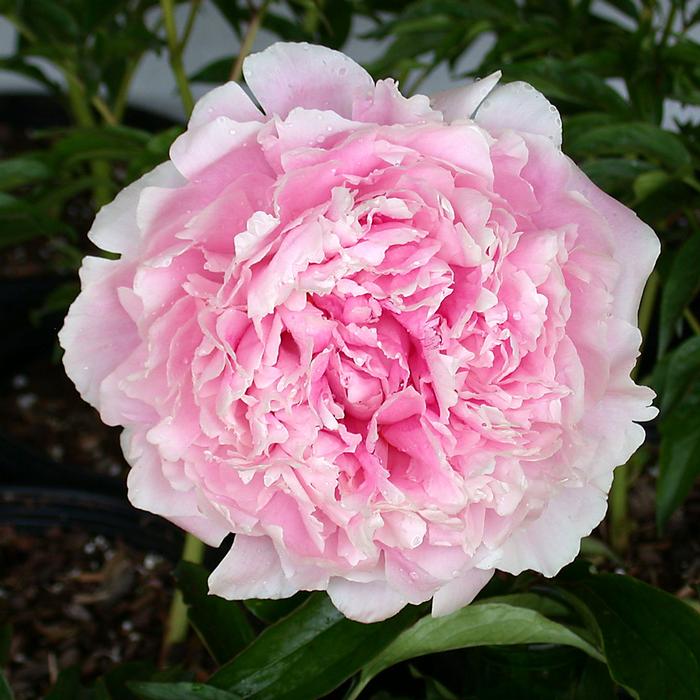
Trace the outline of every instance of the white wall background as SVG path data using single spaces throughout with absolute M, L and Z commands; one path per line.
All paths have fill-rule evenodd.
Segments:
M 181 118 L 183 113 L 165 51 L 159 56 L 150 54 L 142 62 L 134 78 L 131 89 L 130 103 L 175 118 Z M 184 57 L 186 72 L 190 74 L 218 58 L 237 54 L 238 40 L 211 2 L 204 0 Z M 345 47 L 345 52 L 359 62 L 366 62 L 381 54 L 383 47 L 382 43 L 354 38 Z M 42 87 L 30 80 L 0 70 L 0 93 L 15 92 L 40 92 Z M 470 70 L 476 66 L 491 44 L 489 36 L 482 36 L 461 60 L 458 67 L 460 72 Z M 450 78 L 446 67 L 442 64 L 423 84 L 420 90 L 429 94 L 455 85 Z M 664 119 L 666 128 L 673 128 L 674 117 L 690 118 L 700 122 L 700 108 L 682 108 L 679 104 L 668 103 Z M 12 54 L 15 41 L 15 29 L 5 20 L 0 17 L 0 57 Z M 275 36 L 263 30 L 256 38 L 254 50 L 263 49 L 275 40 Z M 363 18 L 356 18 L 351 34 L 355 38 L 371 28 L 371 23 Z M 196 98 L 212 86 L 199 84 L 192 87 Z M 596 11 L 603 15 L 616 14 L 601 3 L 597 3 Z M 178 16 L 179 23 L 184 23 L 188 8 L 181 5 Z M 694 38 L 700 42 L 700 26 L 696 26 Z M 624 15 L 617 18 L 625 22 Z

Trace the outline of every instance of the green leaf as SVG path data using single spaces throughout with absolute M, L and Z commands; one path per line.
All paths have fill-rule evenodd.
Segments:
M 655 384 L 661 395 L 660 411 L 663 417 L 667 416 L 687 397 L 692 397 L 692 393 L 696 390 L 696 385 L 700 379 L 700 336 L 693 336 L 685 341 L 666 357 L 665 362 L 657 365 L 659 373 L 663 372 L 663 377 L 658 377 L 655 372 Z
M 469 605 L 450 615 L 438 618 L 425 617 L 400 635 L 382 652 L 374 657 L 362 670 L 357 684 L 346 700 L 354 700 L 374 676 L 397 663 L 428 654 L 487 645 L 540 644 L 555 644 L 571 646 L 583 651 L 599 661 L 604 659 L 596 648 L 577 633 L 563 625 L 548 619 L 534 610 L 503 603 L 491 603 L 487 598 L 486 602 Z
M 700 471 L 700 337 L 695 336 L 687 340 L 657 363 L 653 378 L 653 382 L 661 397 L 661 419 L 659 426 L 661 436 L 660 451 L 660 470 L 657 482 L 657 526 L 661 531 L 671 515 L 687 495 Z
M 579 678 L 572 692 L 572 700 L 616 700 L 617 696 L 615 685 L 611 678 L 609 671 L 606 665 L 591 658 L 588 658 Z
M 52 0 L 23 0 L 20 11 L 24 22 L 39 40 L 52 44 L 71 43 L 75 41 L 79 34 L 79 26 L 75 16 L 65 6 L 69 4 Z
M 643 161 L 625 158 L 602 158 L 584 162 L 581 166 L 582 170 L 602 189 L 610 195 L 631 200 L 635 183 L 641 175 L 654 170 L 654 166 Z
M 208 682 L 216 687 L 226 689 L 238 697 L 260 700 L 306 700 L 323 696 L 338 686 L 370 661 L 400 633 L 417 619 L 422 609 L 410 605 L 392 618 L 381 623 L 363 624 L 346 619 L 332 604 L 326 594 L 314 594 L 297 610 L 260 634 L 256 640 L 232 661 L 221 668 Z
M 175 577 L 188 609 L 188 618 L 216 662 L 222 664 L 228 661 L 252 641 L 255 635 L 254 631 L 238 601 L 228 601 L 216 596 L 209 595 L 207 581 L 209 573 L 203 566 L 182 560 L 175 569 Z
M 27 61 L 22 56 L 11 56 L 13 57 L 0 58 L 0 70 L 12 72 L 35 81 L 45 86 L 53 93 L 60 94 L 61 90 L 59 85 L 48 77 L 41 68 Z
M 630 122 L 596 127 L 569 140 L 567 149 L 573 158 L 607 155 L 639 156 L 665 166 L 673 171 L 689 169 L 691 165 L 691 157 L 683 143 L 677 136 L 654 125 L 642 122 Z
M 5 195 L 0 198 L 0 249 L 36 238 L 53 234 L 66 233 L 70 229 L 67 225 L 39 211 L 30 203 Z
M 54 144 L 51 154 L 58 164 L 66 166 L 78 162 L 103 158 L 107 159 L 128 161 L 132 157 L 139 155 L 152 136 L 146 131 L 122 126 L 97 127 L 73 128 L 68 131 Z
M 696 384 L 694 389 L 674 411 L 661 421 L 660 470 L 657 485 L 657 526 L 661 531 L 675 510 L 683 501 L 690 491 L 696 478 L 700 475 L 700 387 Z
M 213 61 L 207 64 L 188 77 L 191 82 L 195 82 L 214 83 L 219 84 L 227 82 L 230 78 L 231 70 L 236 59 L 236 56 L 227 56 Z
M 648 172 L 640 174 L 635 180 L 633 184 L 633 188 L 637 204 L 656 192 L 662 187 L 671 182 L 673 178 L 669 174 L 662 170 L 652 170 Z
M 10 686 L 3 672 L 0 669 L 0 700 L 14 700 L 14 695 Z
M 676 253 L 667 278 L 662 290 L 660 309 L 658 352 L 659 357 L 665 352 L 674 336 L 675 325 L 682 315 L 684 310 L 700 289 L 700 234 L 699 230 L 683 243 Z
M 564 101 L 584 108 L 588 111 L 599 110 L 629 118 L 632 116 L 629 105 L 621 96 L 600 77 L 571 61 L 563 61 L 551 58 L 546 58 L 529 61 L 523 61 L 506 67 L 504 71 L 504 81 L 521 80 L 526 81 L 542 92 L 549 98 L 557 102 Z
M 14 189 L 21 186 L 43 180 L 50 176 L 51 171 L 44 163 L 37 159 L 28 157 L 19 157 L 0 161 L 0 190 L 5 191 Z
M 242 601 L 246 608 L 256 617 L 267 624 L 271 624 L 276 622 L 290 613 L 301 605 L 310 595 L 305 592 L 300 592 L 289 598 L 281 599 L 277 600 L 273 599 L 251 599 Z
M 240 696 L 235 695 L 223 690 L 199 683 L 166 683 L 134 682 L 128 685 L 142 700 L 238 700 Z
M 689 606 L 673 596 L 630 577 L 612 574 L 601 574 L 585 578 L 573 584 L 571 589 L 576 597 L 583 602 L 598 627 L 608 665 L 613 679 L 628 690 L 637 700 L 698 700 L 700 696 L 700 615 Z
M 46 696 L 44 700 L 75 700 L 81 697 L 83 689 L 80 683 L 80 673 L 78 668 L 74 667 L 70 667 L 61 671 L 58 676 L 57 681 Z

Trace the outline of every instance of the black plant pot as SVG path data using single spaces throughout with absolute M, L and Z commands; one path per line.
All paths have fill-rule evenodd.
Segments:
M 0 386 L 9 390 L 15 377 L 26 373 L 30 367 L 41 367 L 37 372 L 59 373 L 63 370 L 53 362 L 57 347 L 56 335 L 63 322 L 63 312 L 36 315 L 36 310 L 42 306 L 49 294 L 63 284 L 77 279 L 75 275 L 59 275 L 48 268 L 26 276 L 0 277 L 0 304 L 3 320 L 3 336 L 0 342 Z M 0 424 L 0 487 L 3 483 L 22 486 L 78 489 L 125 499 L 125 489 L 121 479 L 96 476 L 88 468 L 67 464 L 61 464 L 38 452 L 38 445 L 20 442 L 8 434 L 8 426 Z M 7 128 L 11 137 L 0 141 L 0 158 L 5 145 L 9 155 L 16 156 L 35 147 L 27 135 L 36 130 L 67 126 L 70 120 L 61 102 L 50 95 L 18 93 L 0 93 L 0 130 Z M 155 132 L 172 126 L 172 121 L 160 115 L 129 108 L 124 123 Z M 42 440 L 40 434 L 35 442 Z
M 125 499 L 73 489 L 42 486 L 20 486 L 2 485 L 0 489 L 0 525 L 10 525 L 21 530 L 41 532 L 56 526 L 66 529 L 77 529 L 90 534 L 120 539 L 140 551 L 155 552 L 174 562 L 178 560 L 182 546 L 182 533 L 162 519 L 135 509 Z
M 19 366 L 42 354 L 50 354 L 56 341 L 56 334 L 62 323 L 61 313 L 47 313 L 35 318 L 34 312 L 43 304 L 48 295 L 67 280 L 65 276 L 46 274 L 0 280 L 0 306 L 3 310 L 4 335 L 0 347 L 0 363 L 5 370 Z

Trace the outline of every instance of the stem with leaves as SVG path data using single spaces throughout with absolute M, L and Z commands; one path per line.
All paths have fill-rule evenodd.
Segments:
M 614 550 L 620 554 L 625 554 L 629 544 L 630 526 L 628 514 L 628 494 L 630 483 L 630 461 L 626 464 L 618 467 L 614 473 L 614 478 L 609 497 L 609 512 L 610 542 Z M 639 313 L 639 327 L 642 335 L 643 343 L 648 332 L 653 315 L 660 285 L 660 279 L 658 273 L 653 271 L 648 281 L 641 301 Z M 638 364 L 632 371 L 631 375 L 633 379 L 637 376 Z
M 161 5 L 165 26 L 168 46 L 170 63 L 180 95 L 186 118 L 190 115 L 194 106 L 194 101 L 183 63 L 183 52 L 193 24 L 195 15 L 199 4 L 197 0 L 193 1 L 183 36 L 183 40 L 178 39 L 174 8 L 174 0 L 161 0 Z
M 250 20 L 247 30 L 240 47 L 239 53 L 231 69 L 230 78 L 231 81 L 237 82 L 241 79 L 243 63 L 252 50 L 255 39 L 262 24 L 265 14 L 270 3 L 270 0 L 265 0 L 258 9 L 253 11 Z
M 96 123 L 84 87 L 71 71 L 66 70 L 65 75 L 68 92 L 68 99 L 71 111 L 76 122 L 79 126 L 88 128 L 95 127 Z M 111 195 L 109 183 L 110 179 L 110 173 L 109 164 L 102 160 L 95 160 L 90 163 L 94 181 L 93 191 L 94 205 L 98 209 L 110 201 Z
M 188 626 L 187 608 L 180 591 L 176 590 L 172 602 L 166 626 L 161 653 L 161 659 L 166 663 L 169 652 L 173 645 L 180 643 L 185 639 Z M 203 561 L 205 549 L 204 544 L 191 534 L 187 533 L 185 539 L 181 560 L 199 564 Z

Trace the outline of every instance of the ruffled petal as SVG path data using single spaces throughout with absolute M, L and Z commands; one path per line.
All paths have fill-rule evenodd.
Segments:
M 447 615 L 469 604 L 490 580 L 494 574 L 494 569 L 481 569 L 473 568 L 460 577 L 455 579 L 444 585 L 434 593 L 431 612 L 433 617 L 439 617 Z
M 337 577 L 330 579 L 327 590 L 329 597 L 337 609 L 350 619 L 365 623 L 377 622 L 391 617 L 400 611 L 409 602 L 395 591 L 384 581 L 359 582 Z
M 209 589 L 211 593 L 230 600 L 243 600 L 252 598 L 275 599 L 290 597 L 298 591 L 298 587 L 286 577 L 281 565 L 280 560 L 272 540 L 266 536 L 250 536 L 237 534 L 229 551 L 209 577 Z
M 496 87 L 481 103 L 474 118 L 477 123 L 493 134 L 498 134 L 508 129 L 546 136 L 559 148 L 562 142 L 562 123 L 558 110 L 542 94 L 527 83 L 518 81 Z
M 113 201 L 100 209 L 88 234 L 89 238 L 95 245 L 103 250 L 128 256 L 137 250 L 140 242 L 140 234 L 136 219 L 137 206 L 143 190 L 147 187 L 175 188 L 185 182 L 171 162 L 165 162 L 129 185 L 119 193 Z
M 432 106 L 443 113 L 445 121 L 450 122 L 461 119 L 471 119 L 481 104 L 494 89 L 502 76 L 501 71 L 496 71 L 482 79 L 478 79 L 471 84 L 433 94 L 431 98 Z
M 360 66 L 347 56 L 330 48 L 301 43 L 276 43 L 261 52 L 249 56 L 244 60 L 243 71 L 246 82 L 268 116 L 277 115 L 284 118 L 295 107 L 325 110 L 332 110 L 344 117 L 351 118 L 353 102 L 373 88 L 374 83 L 370 75 Z
M 195 105 L 188 124 L 188 128 L 196 128 L 204 125 L 222 116 L 237 122 L 258 121 L 263 121 L 263 115 L 238 83 L 230 81 L 210 91 L 200 98 Z

